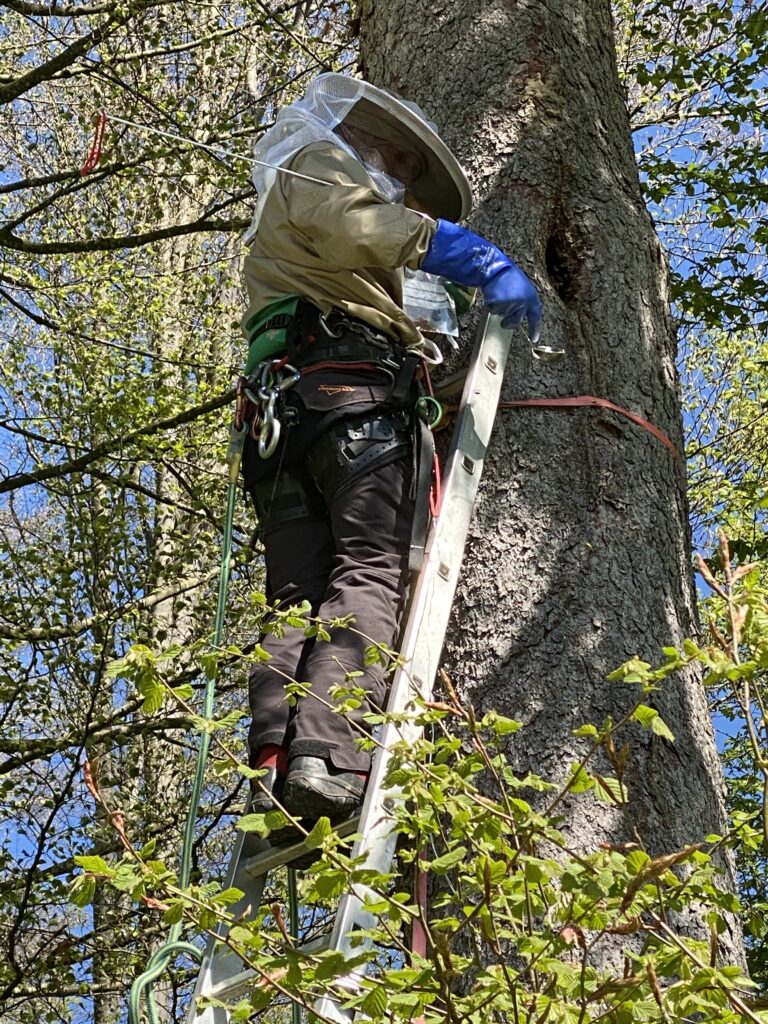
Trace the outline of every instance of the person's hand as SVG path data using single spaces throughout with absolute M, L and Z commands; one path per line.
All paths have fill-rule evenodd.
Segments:
M 490 311 L 502 317 L 502 327 L 509 330 L 526 320 L 531 343 L 536 344 L 541 331 L 542 310 L 540 298 L 534 286 L 522 270 L 494 244 L 467 229 L 448 221 L 438 220 L 435 234 L 420 268 L 426 272 L 442 276 L 460 284 L 480 288 Z
M 509 265 L 503 268 L 482 287 L 485 302 L 491 312 L 501 317 L 501 326 L 505 329 L 511 329 L 518 326 L 526 319 L 529 338 L 533 346 L 538 341 L 541 331 L 542 310 L 541 303 L 536 289 L 522 270 L 510 260 Z

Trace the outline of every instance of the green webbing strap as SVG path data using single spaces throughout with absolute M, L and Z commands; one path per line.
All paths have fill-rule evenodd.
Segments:
M 248 320 L 244 328 L 249 345 L 249 349 L 244 374 L 249 375 L 258 363 L 284 352 L 287 342 L 287 325 L 296 319 L 300 300 L 299 296 L 293 295 L 282 298 L 262 309 Z M 266 328 L 272 322 L 274 326 Z
M 238 486 L 238 477 L 248 425 L 244 423 L 239 429 L 233 422 L 230 434 L 230 441 L 226 459 L 228 467 L 228 488 L 214 633 L 212 646 L 219 647 L 222 638 L 230 569 L 234 513 Z M 145 972 L 135 980 L 131 988 L 129 1003 L 129 1017 L 131 1024 L 140 1024 L 142 998 L 146 991 L 146 1005 L 150 1024 L 159 1024 L 152 988 L 174 957 L 185 952 L 200 963 L 203 951 L 190 943 L 178 941 L 183 925 L 180 921 L 171 927 L 167 942 L 151 956 Z M 205 769 L 210 743 L 210 733 L 201 733 L 199 741 L 196 768 L 182 846 L 178 886 L 184 889 L 189 883 L 195 827 L 203 785 Z M 214 708 L 215 676 L 206 681 L 202 716 L 206 719 L 212 718 Z

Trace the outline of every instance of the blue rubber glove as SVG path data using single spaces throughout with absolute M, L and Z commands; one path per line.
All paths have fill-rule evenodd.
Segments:
M 506 329 L 518 326 L 525 318 L 531 343 L 535 345 L 540 335 L 542 314 L 541 302 L 535 288 L 523 271 L 495 245 L 457 224 L 443 220 L 437 220 L 437 228 L 429 249 L 420 267 L 425 272 L 442 276 L 459 284 L 480 288 L 490 311 L 502 317 L 501 326 Z

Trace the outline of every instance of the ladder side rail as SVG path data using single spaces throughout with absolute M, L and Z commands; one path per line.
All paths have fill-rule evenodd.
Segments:
M 237 984 L 248 980 L 253 972 L 246 973 L 241 959 L 234 952 L 211 937 L 208 941 L 196 982 L 191 1003 L 186 1014 L 186 1024 L 228 1024 L 229 1016 L 222 1008 L 209 1007 L 199 1012 L 195 1009 L 197 997 L 205 995 L 218 995 L 223 988 L 229 993 Z M 253 914 L 259 908 L 266 876 L 252 876 L 246 869 L 247 861 L 253 857 L 257 849 L 268 851 L 268 843 L 257 839 L 251 834 L 238 832 L 233 852 L 225 875 L 224 888 L 237 888 L 243 891 L 243 897 L 227 909 L 236 918 L 242 915 L 248 915 L 249 907 Z M 216 929 L 216 935 L 225 937 L 229 929 L 224 923 Z
M 484 461 L 496 414 L 511 338 L 510 332 L 501 329 L 499 319 L 485 314 L 478 328 L 478 339 L 466 380 L 444 481 L 442 508 L 427 541 L 424 566 L 416 584 L 402 644 L 403 665 L 395 672 L 387 710 L 396 714 L 406 710 L 416 694 L 429 700 L 439 664 Z M 364 866 L 383 873 L 390 869 L 397 840 L 391 811 L 395 801 L 403 799 L 402 793 L 383 784 L 391 762 L 393 745 L 402 741 L 414 743 L 422 731 L 413 721 L 399 724 L 387 723 L 383 728 L 358 826 L 361 835 L 351 856 L 364 858 Z M 350 932 L 373 926 L 373 917 L 363 910 L 367 887 L 357 886 L 340 899 L 330 947 L 351 955 Z M 326 996 L 316 1000 L 315 1009 L 319 1016 L 346 1023 L 352 1015 L 341 1010 L 336 1000 Z M 356 988 L 357 977 L 353 974 L 336 980 L 343 987 Z M 354 945 L 354 953 L 371 945 L 368 939 Z

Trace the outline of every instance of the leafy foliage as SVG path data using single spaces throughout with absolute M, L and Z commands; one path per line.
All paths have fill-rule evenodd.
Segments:
M 291 937 L 286 928 L 287 911 L 281 900 L 268 899 L 250 921 L 226 911 L 243 893 L 209 884 L 180 891 L 165 864 L 126 847 L 121 859 L 82 861 L 74 893 L 80 897 L 97 881 L 148 899 L 170 919 L 181 915 L 194 931 L 209 931 L 221 919 L 229 924 L 227 942 L 254 971 L 251 991 L 230 1008 L 234 1020 L 245 1020 L 277 1001 L 292 999 L 309 1010 L 320 995 L 331 995 L 374 1020 L 504 1020 L 569 1022 L 596 1020 L 624 1022 L 694 1017 L 720 1022 L 768 1021 L 768 1015 L 740 967 L 718 962 L 718 938 L 740 906 L 720 870 L 725 849 L 759 842 L 757 830 L 743 817 L 727 836 L 710 836 L 682 849 L 651 857 L 641 838 L 619 845 L 608 834 L 591 849 L 573 849 L 558 825 L 558 808 L 566 798 L 618 804 L 633 798 L 623 782 L 623 764 L 616 751 L 632 740 L 632 722 L 664 736 L 666 728 L 643 702 L 663 681 L 694 658 L 710 662 L 711 654 L 688 643 L 684 652 L 668 650 L 658 670 L 634 659 L 615 673 L 615 684 L 634 687 L 640 695 L 622 722 L 581 727 L 585 755 L 560 785 L 534 774 L 519 778 L 509 766 L 510 745 L 526 739 L 512 721 L 492 712 L 480 719 L 454 697 L 413 709 L 426 731 L 419 743 L 398 746 L 387 784 L 409 795 L 394 811 L 400 840 L 398 872 L 383 875 L 356 858 L 323 818 L 306 837 L 306 847 L 322 855 L 301 877 L 300 895 L 306 935 Z M 353 888 L 366 893 L 365 907 L 374 923 L 354 935 L 347 958 L 337 951 L 311 952 L 301 942 L 316 937 L 336 899 Z M 434 889 L 428 908 L 405 882 L 428 870 Z M 411 952 L 408 933 L 417 924 L 427 936 L 426 952 Z M 691 934 L 686 911 L 704 911 L 709 931 Z M 593 766 L 600 753 L 614 766 L 615 776 L 604 776 Z M 262 831 L 268 822 L 242 819 L 240 828 Z

